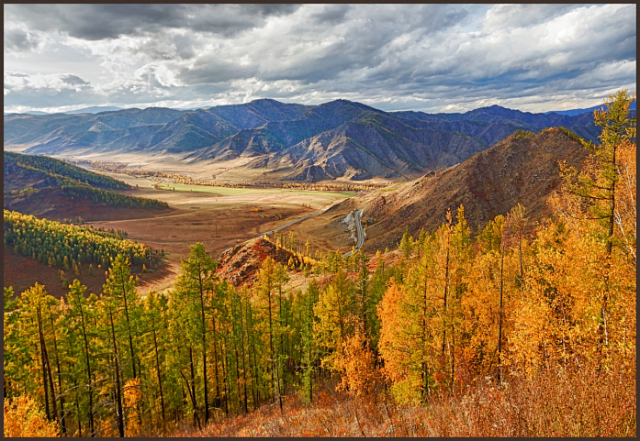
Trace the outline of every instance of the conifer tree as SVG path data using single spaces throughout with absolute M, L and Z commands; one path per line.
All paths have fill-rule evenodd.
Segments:
M 353 323 L 350 319 L 354 312 L 355 303 L 353 282 L 349 280 L 340 267 L 339 267 L 334 279 L 321 293 L 318 301 L 314 308 L 314 313 L 318 319 L 314 324 L 315 339 L 322 353 L 321 360 L 321 366 L 331 371 L 337 371 L 337 358 L 346 337 L 351 334 Z
M 168 332 L 168 316 L 167 312 L 168 302 L 168 298 L 153 291 L 148 293 L 144 301 L 144 336 L 145 344 L 142 346 L 147 348 L 146 360 L 150 367 L 146 372 L 154 372 L 157 383 L 157 395 L 159 397 L 162 425 L 167 421 L 167 407 L 165 404 L 166 383 L 164 379 L 166 375 L 166 340 Z M 156 394 L 149 394 L 153 397 Z
M 66 316 L 68 332 L 66 336 L 66 345 L 74 354 L 73 358 L 79 361 L 78 367 L 82 366 L 82 377 L 86 378 L 86 381 L 80 381 L 80 384 L 85 384 L 87 389 L 88 401 L 87 411 L 89 426 L 89 436 L 95 436 L 95 431 L 97 427 L 96 422 L 94 406 L 94 376 L 96 369 L 95 345 L 90 344 L 91 337 L 94 333 L 95 311 L 88 300 L 83 296 L 87 286 L 82 285 L 78 280 L 74 280 L 70 286 L 70 290 L 67 298 L 69 305 Z M 78 419 L 82 416 L 78 415 Z
M 136 367 L 139 363 L 137 355 L 134 334 L 140 326 L 140 320 L 141 308 L 135 288 L 137 284 L 135 279 L 130 275 L 129 262 L 127 258 L 120 253 L 113 261 L 109 270 L 106 282 L 103 286 L 103 292 L 106 296 L 111 297 L 116 301 L 114 304 L 117 309 L 122 309 L 124 321 L 124 332 L 126 337 L 129 354 L 129 363 L 131 370 L 130 379 L 138 377 L 138 373 Z
M 318 300 L 320 292 L 316 279 L 313 279 L 309 284 L 306 291 L 302 296 L 302 301 L 301 303 L 302 311 L 300 323 L 301 347 L 301 362 L 303 366 L 302 377 L 303 401 L 307 404 L 311 404 L 313 397 L 313 384 L 315 367 L 315 363 L 317 359 L 317 353 L 313 330 L 315 321 L 314 308 Z
M 588 207 L 590 214 L 581 216 L 585 219 L 598 220 L 602 229 L 599 235 L 605 244 L 606 256 L 603 263 L 604 271 L 603 275 L 604 287 L 601 300 L 599 333 L 601 350 L 608 346 L 607 327 L 610 299 L 612 294 L 610 275 L 612 248 L 618 241 L 614 234 L 616 221 L 616 202 L 619 191 L 616 191 L 616 185 L 620 179 L 619 150 L 635 144 L 636 122 L 635 116 L 630 116 L 629 109 L 631 102 L 635 101 L 635 97 L 629 95 L 627 90 L 621 90 L 605 99 L 605 109 L 594 111 L 595 124 L 603 130 L 599 136 L 600 144 L 585 143 L 591 154 L 587 161 L 585 171 L 579 171 L 561 164 L 567 186 L 570 192 L 580 198 L 582 205 Z
M 191 246 L 191 250 L 187 260 L 182 260 L 182 271 L 177 280 L 175 294 L 176 298 L 183 302 L 182 308 L 185 312 L 188 323 L 189 334 L 193 336 L 193 345 L 199 345 L 202 356 L 202 369 L 205 424 L 208 422 L 209 416 L 208 386 L 209 380 L 207 373 L 207 352 L 208 348 L 207 339 L 207 326 L 206 313 L 211 307 L 215 290 L 215 277 L 214 273 L 218 263 L 206 252 L 201 242 Z M 212 361 L 217 367 L 217 358 Z M 211 313 L 212 320 L 215 320 L 213 311 Z M 215 321 L 213 331 L 215 339 Z
M 412 241 L 411 237 L 409 233 L 408 226 L 405 226 L 404 232 L 399 246 L 399 249 L 405 251 L 405 256 L 408 256 L 409 254 L 412 250 Z
M 278 338 L 280 333 L 278 317 L 279 317 L 279 305 L 276 299 L 277 270 L 272 258 L 269 256 L 263 261 L 262 266 L 258 273 L 258 280 L 255 289 L 255 293 L 259 307 L 260 318 L 264 321 L 263 328 L 265 328 L 269 351 L 267 355 L 267 359 L 269 366 L 269 374 L 271 379 L 272 395 L 274 402 L 277 398 L 282 411 L 282 398 L 280 382 L 280 373 L 278 369 L 279 352 L 277 352 L 278 342 Z

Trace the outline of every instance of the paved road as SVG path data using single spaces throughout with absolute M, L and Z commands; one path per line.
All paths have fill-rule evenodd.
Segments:
M 364 242 L 364 236 L 361 224 L 360 216 L 361 216 L 363 209 L 359 210 L 354 210 L 356 220 L 357 242 L 355 249 L 356 253 L 363 246 Z M 343 257 L 347 257 L 351 255 L 352 251 L 343 254 Z
M 315 212 L 304 216 L 298 219 L 276 228 L 260 234 L 256 238 L 260 238 L 266 235 L 267 236 L 290 226 L 294 224 L 302 221 L 310 217 L 326 212 L 334 204 L 332 204 L 324 208 Z M 361 220 L 360 216 L 361 216 L 363 210 L 354 209 L 355 218 L 357 235 L 357 243 L 355 249 L 356 253 L 363 246 L 364 242 L 364 234 L 362 229 Z M 343 257 L 347 257 L 351 255 L 351 250 L 343 255 Z
M 326 212 L 334 204 L 332 204 L 322 209 L 302 217 L 279 227 L 260 234 L 256 237 L 259 238 L 268 235 L 272 234 L 278 231 L 288 227 L 294 224 L 302 221 L 310 217 Z

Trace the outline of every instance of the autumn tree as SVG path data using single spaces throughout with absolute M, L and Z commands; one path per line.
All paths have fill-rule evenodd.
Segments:
M 34 399 L 26 395 L 20 395 L 4 401 L 4 437 L 59 437 L 60 433 L 54 422 L 47 419 L 42 408 L 38 406 Z
M 98 347 L 94 337 L 96 324 L 95 295 L 89 298 L 85 297 L 86 286 L 82 285 L 78 280 L 74 280 L 70 287 L 67 299 L 69 306 L 64 318 L 63 328 L 67 330 L 62 339 L 71 359 L 78 361 L 72 366 L 71 375 L 76 381 L 74 387 L 83 394 L 75 393 L 75 401 L 79 428 L 82 435 L 81 420 L 88 421 L 88 436 L 94 436 L 97 428 L 95 410 L 95 392 L 96 388 L 95 375 L 97 368 L 97 357 Z
M 348 319 L 355 313 L 354 285 L 339 267 L 334 279 L 320 294 L 318 301 L 313 309 L 317 319 L 313 327 L 316 341 L 321 352 L 321 366 L 330 371 L 335 371 L 339 369 L 336 362 L 345 339 L 351 332 L 354 322 Z
M 130 274 L 129 261 L 124 255 L 119 254 L 113 261 L 107 275 L 107 279 L 103 287 L 103 292 L 106 296 L 111 297 L 116 301 L 115 304 L 117 308 L 122 310 L 124 336 L 126 341 L 126 345 L 128 350 L 129 360 L 127 364 L 131 370 L 129 375 L 129 379 L 138 378 L 137 366 L 139 366 L 135 342 L 135 338 L 136 330 L 140 328 L 141 305 L 139 303 L 138 296 L 135 290 L 137 283 L 136 279 Z
M 621 90 L 605 99 L 605 109 L 594 111 L 595 124 L 600 127 L 599 144 L 585 143 L 590 154 L 582 171 L 561 164 L 566 186 L 570 193 L 579 199 L 572 204 L 574 209 L 564 209 L 565 213 L 583 220 L 597 220 L 601 228 L 597 235 L 600 241 L 604 242 L 605 253 L 601 264 L 603 268 L 603 285 L 601 293 L 600 320 L 598 331 L 601 350 L 609 347 L 608 328 L 610 303 L 613 291 L 611 274 L 613 246 L 622 243 L 629 243 L 629 236 L 625 234 L 616 234 L 616 222 L 620 228 L 622 224 L 615 215 L 621 213 L 617 207 L 620 194 L 628 201 L 630 179 L 623 174 L 619 154 L 620 150 L 626 153 L 630 146 L 635 146 L 635 116 L 630 116 L 629 109 L 631 102 L 635 101 L 635 97 L 629 95 L 627 90 Z M 626 191 L 621 192 L 616 186 L 623 176 L 625 180 Z
M 262 266 L 258 273 L 258 279 L 255 289 L 258 316 L 263 322 L 262 327 L 265 332 L 269 350 L 267 358 L 270 367 L 269 372 L 272 388 L 272 398 L 278 401 L 282 411 L 281 373 L 279 369 L 279 361 L 278 342 L 280 334 L 280 328 L 278 319 L 280 315 L 279 304 L 276 299 L 277 273 L 276 265 L 271 257 L 267 255 L 267 258 L 263 261 Z
M 155 381 L 148 379 L 145 383 L 153 385 L 154 393 L 148 394 L 150 398 L 157 397 L 152 408 L 157 409 L 159 401 L 161 418 L 158 418 L 163 425 L 167 420 L 168 414 L 168 407 L 165 401 L 165 395 L 167 391 L 167 385 L 166 380 L 167 370 L 166 353 L 169 349 L 168 332 L 168 298 L 153 291 L 147 294 L 143 304 L 143 318 L 142 322 L 144 325 L 142 339 L 143 343 L 142 347 L 147 349 L 141 356 L 145 363 L 148 367 L 147 372 L 154 372 Z

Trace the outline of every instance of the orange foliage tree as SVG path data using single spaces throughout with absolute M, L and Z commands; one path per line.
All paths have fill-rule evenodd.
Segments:
M 30 396 L 26 395 L 20 395 L 4 401 L 4 437 L 59 437 L 60 434 L 55 421 L 51 421 L 47 419 L 42 408 L 38 406 Z

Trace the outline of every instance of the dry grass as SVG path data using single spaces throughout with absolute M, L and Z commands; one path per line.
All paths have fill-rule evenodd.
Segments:
M 490 378 L 481 379 L 461 392 L 433 397 L 426 406 L 399 406 L 381 390 L 376 396 L 355 399 L 348 394 L 335 392 L 335 382 L 325 381 L 315 396 L 311 406 L 305 407 L 296 395 L 285 399 L 283 412 L 275 405 L 267 405 L 250 414 L 223 418 L 201 430 L 194 430 L 186 421 L 173 432 L 163 435 L 188 437 L 265 436 L 289 437 L 298 436 L 382 437 L 387 436 L 412 437 L 434 436 L 439 437 L 527 437 L 531 436 L 584 437 L 636 437 L 636 408 L 635 365 L 624 368 L 619 366 L 606 373 L 591 369 L 581 371 L 577 369 L 546 373 L 532 380 L 512 376 L 508 384 L 499 386 Z M 159 436 L 156 432 L 147 436 Z

